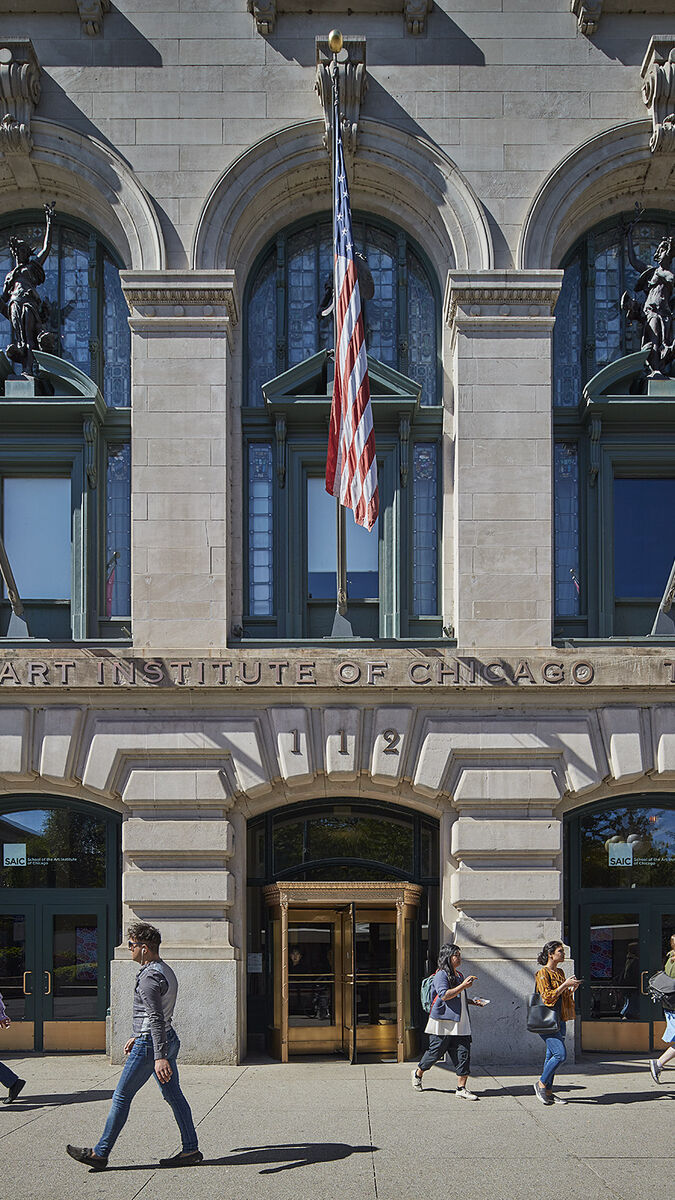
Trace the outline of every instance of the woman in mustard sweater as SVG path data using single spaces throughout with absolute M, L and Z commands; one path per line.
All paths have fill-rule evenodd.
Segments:
M 540 1034 L 546 1045 L 546 1055 L 540 1079 L 534 1085 L 535 1096 L 545 1105 L 566 1104 L 566 1100 L 554 1094 L 552 1090 L 554 1078 L 557 1070 L 566 1060 L 565 1036 L 566 1032 L 566 1020 L 574 1020 L 574 994 L 581 982 L 574 976 L 566 978 L 560 966 L 565 957 L 564 947 L 560 941 L 550 941 L 545 944 L 537 960 L 542 965 L 535 978 L 535 988 L 546 1005 L 556 1010 L 559 1022 L 558 1030 L 548 1034 Z

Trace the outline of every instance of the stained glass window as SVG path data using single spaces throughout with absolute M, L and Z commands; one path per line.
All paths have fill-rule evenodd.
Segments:
M 555 311 L 554 348 L 554 403 L 558 406 L 574 406 L 579 402 L 583 385 L 607 364 L 640 348 L 641 332 L 639 325 L 627 321 L 621 310 L 621 298 L 624 291 L 634 292 L 638 274 L 629 261 L 626 228 L 631 216 L 627 214 L 620 223 L 590 233 L 575 249 L 566 261 L 563 283 Z M 637 259 L 652 265 L 654 252 L 659 243 L 670 231 L 669 222 L 649 219 L 639 221 L 633 228 L 633 244 Z
M 574 442 L 560 441 L 555 443 L 555 601 L 556 613 L 560 616 L 576 616 L 580 610 L 580 586 L 579 571 L 580 549 L 578 445 Z
M 264 257 L 254 277 L 247 304 L 247 404 L 259 407 L 263 402 L 261 384 L 333 343 L 333 316 L 317 317 L 327 286 L 331 282 L 333 256 L 330 221 L 324 219 L 288 235 L 281 233 Z M 355 216 L 354 235 L 357 248 L 365 255 L 375 288 L 373 297 L 363 305 L 367 349 L 371 355 L 421 383 L 423 405 L 439 404 L 437 344 L 437 304 L 430 277 L 420 257 L 403 233 L 396 234 Z
M 130 403 L 130 332 L 128 324 L 128 311 L 121 289 L 118 264 L 95 233 L 67 225 L 58 215 L 54 221 L 52 247 L 44 266 L 45 282 L 39 290 L 46 303 L 45 323 L 54 335 L 57 353 L 74 364 L 98 384 L 109 407 L 127 407 Z M 44 220 L 41 216 L 32 221 L 11 221 L 0 229 L 0 276 L 4 277 L 14 264 L 9 245 L 10 236 L 22 237 L 38 248 L 42 246 L 45 231 Z
M 418 443 L 414 446 L 413 459 L 413 614 L 417 616 L 434 615 L 438 609 L 438 591 L 437 570 L 438 552 L 437 491 L 437 445 L 433 443 Z
M 130 444 L 108 445 L 108 447 L 106 482 L 106 551 L 104 616 L 108 618 L 129 615 L 131 608 L 130 583 L 130 558 L 131 524 L 130 514 L 131 474 Z
M 248 569 L 249 611 L 251 615 L 270 615 L 273 611 L 273 493 L 272 489 L 273 477 L 272 446 L 265 443 L 254 443 L 249 445 L 248 462 L 249 483 L 248 528 Z

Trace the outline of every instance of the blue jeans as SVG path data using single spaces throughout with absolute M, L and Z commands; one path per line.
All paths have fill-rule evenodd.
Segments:
M 127 1119 L 132 1099 L 144 1084 L 154 1075 L 164 1098 L 171 1107 L 180 1131 L 183 1151 L 189 1152 L 198 1149 L 198 1142 L 189 1105 L 181 1090 L 176 1060 L 181 1044 L 173 1028 L 168 1036 L 167 1057 L 172 1069 L 172 1076 L 168 1083 L 161 1083 L 155 1073 L 154 1049 L 151 1036 L 147 1033 L 137 1036 L 126 1062 L 112 1099 L 112 1104 L 102 1137 L 94 1148 L 94 1153 L 107 1159 Z
M 11 1069 L 0 1061 L 0 1084 L 8 1088 L 17 1081 L 18 1077 Z
M 566 1022 L 560 1022 L 559 1030 L 552 1034 L 540 1034 L 546 1046 L 546 1054 L 541 1076 L 541 1083 L 548 1088 L 552 1087 L 556 1071 L 565 1061 L 567 1056 L 565 1044 Z

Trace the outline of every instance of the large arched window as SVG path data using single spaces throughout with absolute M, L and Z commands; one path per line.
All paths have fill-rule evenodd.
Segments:
M 570 637 L 619 636 L 633 638 L 649 634 L 675 553 L 671 530 L 670 511 L 675 490 L 675 421 L 662 404 L 663 420 L 659 427 L 626 404 L 603 411 L 593 409 L 583 397 L 583 389 L 603 367 L 640 349 L 641 327 L 626 320 L 620 306 L 623 292 L 634 294 L 639 274 L 629 261 L 627 230 L 635 215 L 629 211 L 587 233 L 566 257 L 554 331 L 555 593 L 556 633 Z M 650 265 L 657 245 L 675 226 L 675 216 L 654 212 L 645 214 L 633 229 L 633 242 L 637 258 Z
M 317 313 L 326 283 L 332 276 L 333 252 L 331 222 L 326 217 L 281 233 L 265 251 L 254 272 L 247 303 L 247 360 L 246 403 L 254 407 L 263 404 L 261 384 L 333 343 L 333 318 L 317 320 Z M 430 273 L 419 251 L 404 232 L 355 214 L 353 225 L 356 247 L 366 256 L 376 289 L 372 300 L 364 304 L 364 321 L 368 353 L 418 382 L 422 388 L 423 405 L 439 404 L 437 341 L 438 308 Z
M 120 264 L 108 243 L 92 228 L 56 212 L 51 249 L 44 266 L 45 282 L 37 289 L 44 302 L 44 323 L 54 336 L 55 353 L 96 383 L 105 403 L 105 414 L 100 413 L 100 397 L 91 412 L 72 405 L 53 405 L 43 411 L 34 396 L 24 415 L 11 398 L 11 374 L 0 386 L 7 398 L 0 455 L 0 521 L 5 544 L 28 619 L 29 636 L 51 639 L 128 636 L 130 607 L 130 338 L 127 307 L 120 284 Z M 9 214 L 0 220 L 0 270 L 3 279 L 14 264 L 9 242 L 13 235 L 41 248 L 45 233 L 44 214 L 37 211 Z M 3 592 L 0 596 L 0 637 L 12 630 L 10 607 Z M 1 321 L 0 346 L 11 341 L 10 323 Z
M 243 425 L 246 480 L 245 537 L 244 635 L 248 637 L 315 637 L 330 633 L 335 607 L 335 506 L 323 486 L 327 440 L 327 411 L 331 388 L 331 362 L 317 367 L 315 356 L 333 348 L 333 316 L 322 316 L 322 301 L 331 282 L 333 256 L 330 218 L 322 216 L 278 233 L 254 266 L 246 292 Z M 352 626 L 356 637 L 440 636 L 439 523 L 441 404 L 438 355 L 440 299 L 430 266 L 405 232 L 357 213 L 354 222 L 355 247 L 364 254 L 373 277 L 374 296 L 362 304 L 373 395 L 378 381 L 386 397 L 375 405 L 375 428 L 380 484 L 380 517 L 374 532 L 366 533 L 347 516 L 347 582 Z M 265 403 L 263 387 L 271 382 L 283 399 L 276 407 Z

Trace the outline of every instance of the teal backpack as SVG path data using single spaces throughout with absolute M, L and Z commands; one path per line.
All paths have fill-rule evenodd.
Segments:
M 420 992 L 420 998 L 423 1009 L 428 1013 L 431 1011 L 437 993 L 434 987 L 435 972 L 430 976 L 426 978 L 422 981 Z

